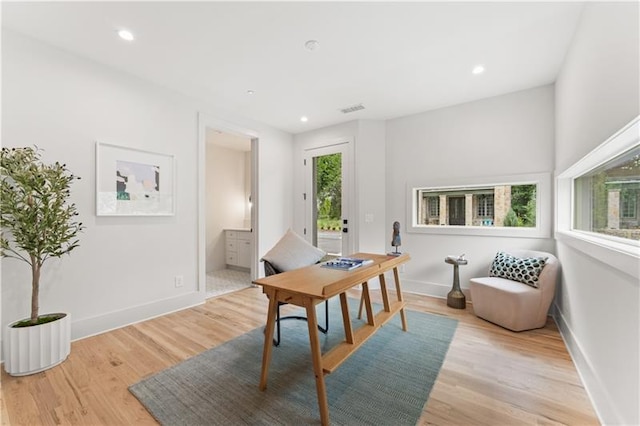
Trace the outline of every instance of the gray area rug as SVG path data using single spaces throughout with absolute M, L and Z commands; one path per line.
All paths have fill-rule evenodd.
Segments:
M 297 320 L 282 321 L 282 340 L 280 346 L 273 348 L 267 388 L 264 392 L 259 390 L 264 333 L 262 327 L 200 354 L 131 386 L 130 390 L 162 425 L 287 425 L 320 424 L 318 405 L 306 322 Z M 375 334 L 335 372 L 325 376 L 331 425 L 415 425 L 436 379 L 457 326 L 457 320 L 406 310 L 409 332 L 402 332 L 399 313 Z M 330 302 L 330 329 L 327 335 L 320 334 L 323 353 L 344 338 L 338 297 Z M 356 317 L 358 300 L 350 300 L 354 329 L 361 323 Z M 324 324 L 324 303 L 317 306 L 319 324 Z

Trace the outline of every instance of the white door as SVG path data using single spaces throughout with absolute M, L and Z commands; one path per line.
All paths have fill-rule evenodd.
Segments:
M 351 181 L 348 143 L 344 143 L 306 150 L 304 159 L 305 173 L 305 236 L 312 244 L 333 255 L 347 255 L 352 253 L 351 206 L 351 195 L 349 190 Z

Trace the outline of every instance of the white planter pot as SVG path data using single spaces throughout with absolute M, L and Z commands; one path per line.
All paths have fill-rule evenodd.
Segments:
M 5 330 L 5 336 L 3 340 L 4 354 L 4 366 L 7 373 L 14 376 L 22 376 L 37 373 L 57 365 L 66 359 L 70 352 L 70 314 L 64 314 L 62 318 L 45 324 L 19 328 L 11 327 L 14 323 L 8 325 Z

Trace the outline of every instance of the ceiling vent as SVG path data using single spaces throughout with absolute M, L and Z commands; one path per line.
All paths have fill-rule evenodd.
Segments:
M 340 109 L 341 112 L 345 114 L 354 112 L 359 111 L 365 109 L 365 107 L 361 104 L 356 104 L 358 105 L 354 105 Z

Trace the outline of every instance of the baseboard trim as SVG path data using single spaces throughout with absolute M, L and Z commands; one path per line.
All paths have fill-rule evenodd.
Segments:
M 612 402 L 608 393 L 604 391 L 605 387 L 582 348 L 580 343 L 573 332 L 562 312 L 555 303 L 553 304 L 554 316 L 553 316 L 561 336 L 574 364 L 588 396 L 599 420 L 602 425 L 625 424 L 616 411 L 615 406 Z
M 190 292 L 174 297 L 155 301 L 147 304 L 139 305 L 93 317 L 74 320 L 71 325 L 71 339 L 74 341 L 100 334 L 140 322 L 196 306 L 205 303 L 205 296 L 204 292 Z
M 447 298 L 447 294 L 452 290 L 452 285 L 421 281 L 405 279 L 401 279 L 401 285 L 403 293 L 412 293 L 424 295 L 439 298 Z M 469 289 L 465 288 L 461 289 L 468 301 L 470 301 L 470 296 Z

